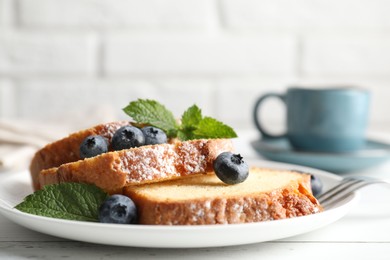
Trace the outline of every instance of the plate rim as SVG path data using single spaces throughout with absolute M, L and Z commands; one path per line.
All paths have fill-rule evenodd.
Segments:
M 29 229 L 42 233 L 58 237 L 86 242 L 110 245 L 146 247 L 169 248 L 190 248 L 207 247 L 228 246 L 255 243 L 290 237 L 291 236 L 305 233 L 314 230 L 338 220 L 347 214 L 352 206 L 357 203 L 359 195 L 356 192 L 346 199 L 335 208 L 327 209 L 320 213 L 300 217 L 262 222 L 237 224 L 222 224 L 195 226 L 171 226 L 157 225 L 153 226 L 147 225 L 121 225 L 113 224 L 93 223 L 81 221 L 67 220 L 34 215 L 22 212 L 15 209 L 0 197 L 0 213 L 10 220 Z M 244 232 L 249 232 L 263 228 L 268 229 L 277 226 L 289 225 L 289 223 L 298 223 L 310 220 L 315 222 L 322 218 L 329 219 L 329 220 L 319 223 L 305 231 L 278 237 L 271 239 L 254 239 L 247 241 L 214 242 L 209 244 L 199 243 L 198 244 L 182 242 L 176 245 L 166 241 L 161 241 L 161 243 L 134 243 L 134 241 L 123 241 L 123 243 L 112 243 L 104 239 L 89 239 L 85 237 L 76 238 L 70 234 L 66 235 L 51 231 L 50 233 L 43 227 L 40 228 L 33 225 L 44 222 L 49 226 L 64 225 L 75 228 L 94 229 L 98 229 L 104 231 L 111 231 L 123 233 L 130 232 L 155 233 L 155 234 L 168 232 L 167 236 L 176 236 L 180 237 L 185 236 L 189 233 L 195 236 L 205 232 L 215 234 L 223 232 Z M 265 161 L 255 159 L 255 161 L 262 164 L 266 167 L 295 170 L 302 170 L 319 174 L 331 179 L 335 182 L 341 180 L 341 177 L 333 173 L 309 167 L 285 163 Z M 0 180 L 5 177 L 0 176 Z M 190 242 L 194 239 L 188 239 Z

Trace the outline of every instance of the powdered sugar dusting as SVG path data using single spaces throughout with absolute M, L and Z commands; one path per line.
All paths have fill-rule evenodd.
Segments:
M 190 174 L 193 173 L 203 172 L 206 170 L 207 166 L 206 156 L 205 155 L 202 151 L 205 145 L 206 145 L 206 141 L 202 140 L 198 140 L 197 142 L 184 142 L 181 144 L 180 151 L 180 156 L 185 172 Z
M 207 156 L 208 158 L 211 149 L 208 140 L 195 140 L 193 141 L 179 142 L 172 144 L 163 144 L 146 146 L 120 151 L 120 160 L 118 160 L 116 168 L 127 175 L 127 184 L 135 184 L 145 182 L 152 182 L 177 177 L 202 173 L 206 172 L 208 165 Z
M 120 170 L 127 173 L 127 183 L 139 183 L 145 181 L 151 181 L 155 179 L 164 179 L 171 176 L 180 176 L 180 173 L 177 171 L 175 166 L 177 162 L 178 157 L 174 150 L 172 145 L 166 144 L 162 145 L 143 146 L 142 148 L 125 151 L 123 153 L 123 158 L 120 162 Z

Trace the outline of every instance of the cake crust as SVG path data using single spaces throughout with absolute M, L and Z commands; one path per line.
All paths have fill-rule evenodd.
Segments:
M 73 133 L 64 138 L 49 144 L 37 151 L 33 157 L 30 166 L 30 172 L 34 190 L 37 190 L 41 188 L 39 181 L 39 175 L 40 171 L 54 167 L 57 167 L 63 164 L 80 160 L 79 149 L 81 142 L 90 135 L 100 135 L 106 138 L 110 144 L 112 137 L 116 130 L 125 125 L 129 125 L 130 121 L 120 121 L 116 122 L 113 122 L 97 125 L 93 127 Z

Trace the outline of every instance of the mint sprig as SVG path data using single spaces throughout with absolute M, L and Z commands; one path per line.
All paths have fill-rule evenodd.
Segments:
M 167 109 L 167 108 L 156 101 L 145 99 L 139 99 L 136 101 L 130 102 L 130 104 L 123 109 L 125 113 L 129 115 L 136 123 L 149 125 L 157 127 L 161 129 L 167 133 L 168 137 L 173 138 L 177 137 L 182 140 L 222 138 L 233 138 L 238 136 L 232 128 L 213 118 L 209 117 L 203 117 L 202 114 L 201 109 L 195 105 L 188 108 L 183 114 L 181 118 L 181 124 L 177 123 L 172 112 Z
M 98 209 L 103 202 L 109 195 L 94 185 L 79 183 L 61 183 L 59 184 L 47 185 L 41 190 L 39 190 L 29 195 L 19 204 L 14 207 L 21 211 L 32 214 L 49 217 L 74 220 L 98 222 Z

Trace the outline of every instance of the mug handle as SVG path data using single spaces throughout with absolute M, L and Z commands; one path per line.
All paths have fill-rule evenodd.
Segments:
M 253 119 L 256 126 L 259 131 L 260 131 L 264 138 L 274 139 L 286 137 L 286 133 L 278 135 L 276 135 L 272 134 L 265 130 L 260 121 L 258 118 L 259 107 L 261 106 L 262 102 L 266 100 L 268 98 L 277 98 L 281 100 L 285 105 L 286 103 L 284 94 L 272 93 L 268 93 L 263 95 L 256 101 L 253 112 Z

